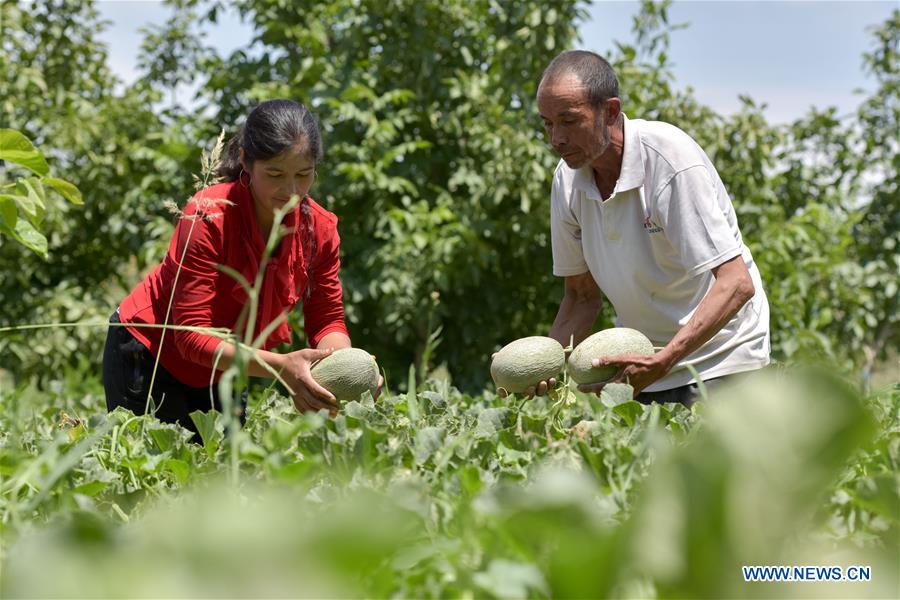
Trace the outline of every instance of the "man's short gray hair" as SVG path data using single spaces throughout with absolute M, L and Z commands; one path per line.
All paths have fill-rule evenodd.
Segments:
M 593 52 L 581 50 L 561 52 L 547 67 L 542 74 L 539 86 L 546 81 L 551 81 L 564 74 L 574 74 L 587 89 L 587 98 L 592 107 L 597 108 L 610 98 L 619 96 L 618 80 L 615 72 L 609 62 L 599 55 Z

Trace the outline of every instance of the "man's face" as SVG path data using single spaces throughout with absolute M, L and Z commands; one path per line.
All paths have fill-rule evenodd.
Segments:
M 538 91 L 537 99 L 539 111 L 550 143 L 570 168 L 576 169 L 588 164 L 594 164 L 610 145 L 611 137 L 604 115 L 605 104 L 596 111 L 587 101 L 587 91 L 574 74 L 563 74 L 552 80 L 543 82 Z

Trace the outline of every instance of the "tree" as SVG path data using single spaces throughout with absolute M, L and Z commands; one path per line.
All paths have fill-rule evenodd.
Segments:
M 159 257 L 171 223 L 161 204 L 166 198 L 184 198 L 190 191 L 190 171 L 180 165 L 193 162 L 198 154 L 175 129 L 165 129 L 151 107 L 159 96 L 142 84 L 120 91 L 121 83 L 109 72 L 107 50 L 97 38 L 104 25 L 90 1 L 55 1 L 38 3 L 3 2 L 0 6 L 0 41 L 0 76 L 7 84 L 0 106 L 0 123 L 21 132 L 41 148 L 56 175 L 74 183 L 83 193 L 84 205 L 73 208 L 69 203 L 51 203 L 43 217 L 50 261 L 23 250 L 18 244 L 0 239 L 0 262 L 4 284 L 0 289 L 0 326 L 80 321 L 108 317 L 141 268 Z M 97 366 L 105 331 L 83 328 L 0 334 L 0 353 L 4 355 L 3 366 L 23 378 L 31 376 L 53 377 L 64 365 L 83 360 Z
M 242 14 L 254 24 L 259 53 L 239 51 L 211 68 L 206 94 L 220 124 L 234 124 L 259 99 L 281 96 L 293 97 L 314 107 L 322 124 L 327 156 L 312 194 L 340 216 L 345 297 L 354 343 L 371 350 L 390 373 L 403 373 L 410 362 L 421 363 L 431 331 L 442 326 L 441 358 L 448 362 L 456 384 L 483 387 L 491 350 L 523 333 L 546 333 L 563 289 L 551 275 L 548 222 L 549 184 L 556 160 L 544 142 L 533 100 L 541 70 L 560 51 L 571 46 L 578 22 L 586 16 L 581 1 L 500 3 L 485 0 L 437 2 L 388 1 L 283 2 L 260 0 L 237 3 Z

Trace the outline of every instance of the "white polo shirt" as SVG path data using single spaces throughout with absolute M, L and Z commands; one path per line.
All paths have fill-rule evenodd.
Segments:
M 665 123 L 625 118 L 622 171 L 611 196 L 603 202 L 589 165 L 574 171 L 561 160 L 554 175 L 551 196 L 551 231 L 554 275 L 564 277 L 590 272 L 617 314 L 616 324 L 642 331 L 657 346 L 665 346 L 689 320 L 715 281 L 711 269 L 739 255 L 746 263 L 757 292 L 711 340 L 676 365 L 664 378 L 647 387 L 645 391 L 662 391 L 695 382 L 686 366 L 691 364 L 704 379 L 756 369 L 770 363 L 769 310 L 759 271 L 741 235 L 731 200 L 714 166 L 696 142 L 680 129 Z

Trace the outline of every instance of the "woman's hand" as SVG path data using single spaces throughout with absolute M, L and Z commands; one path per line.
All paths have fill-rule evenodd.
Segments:
M 324 408 L 334 415 L 337 411 L 336 400 L 334 396 L 312 378 L 310 371 L 313 363 L 326 357 L 332 353 L 332 348 L 324 350 L 310 349 L 297 350 L 284 355 L 284 364 L 281 375 L 293 392 L 293 401 L 298 411 L 317 411 Z

